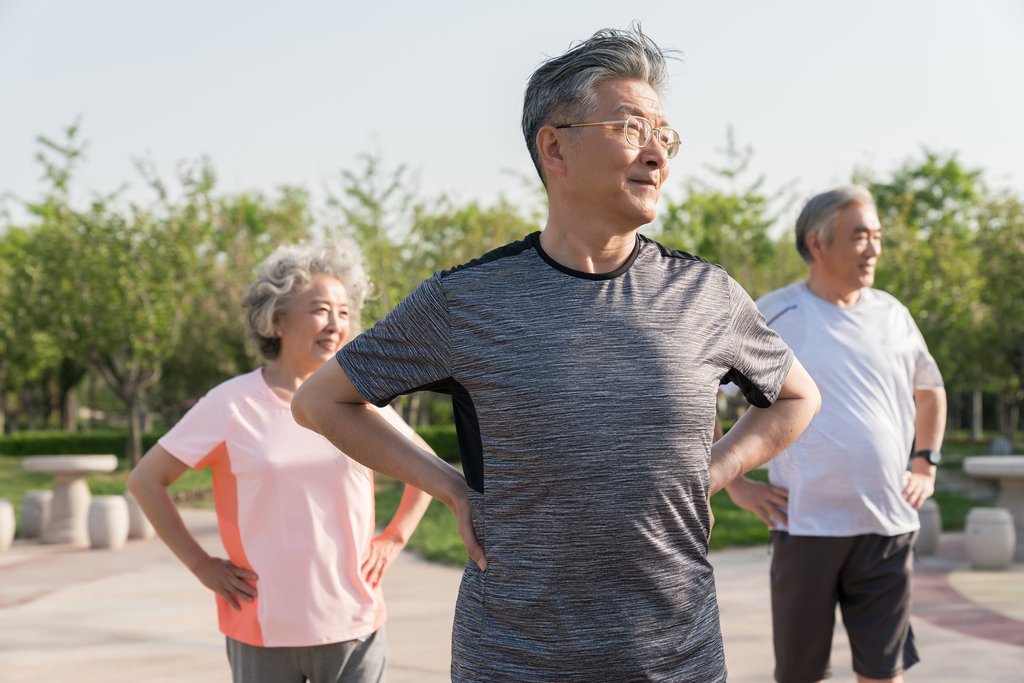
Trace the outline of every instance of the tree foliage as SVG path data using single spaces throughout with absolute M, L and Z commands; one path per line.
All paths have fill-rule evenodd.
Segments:
M 726 147 L 717 151 L 724 157 L 722 166 L 705 166 L 714 181 L 709 182 L 699 178 L 688 178 L 684 184 L 684 195 L 680 201 L 669 200 L 658 238 L 667 246 L 691 253 L 711 262 L 722 265 L 737 282 L 755 299 L 798 278 L 805 268 L 790 240 L 773 238 L 771 231 L 792 200 L 788 198 L 788 187 L 766 194 L 764 175 L 743 185 L 754 153 L 750 146 L 738 148 L 731 126 L 727 131 Z

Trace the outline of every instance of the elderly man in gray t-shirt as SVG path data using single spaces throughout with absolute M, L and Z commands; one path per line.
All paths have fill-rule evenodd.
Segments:
M 888 293 L 871 288 L 881 248 L 881 226 L 871 195 L 864 187 L 848 186 L 818 195 L 808 202 L 797 221 L 797 248 L 811 267 L 808 278 L 771 293 L 756 302 L 769 327 L 779 333 L 814 379 L 822 395 L 822 408 L 801 437 L 769 465 L 770 485 L 739 477 L 726 487 L 736 504 L 756 512 L 774 531 L 771 581 L 777 680 L 783 683 L 818 681 L 827 677 L 836 602 L 840 605 L 850 642 L 858 681 L 901 681 L 902 671 L 918 661 L 910 623 L 912 545 L 919 525 L 917 510 L 932 493 L 945 421 L 945 395 L 941 376 L 908 310 Z M 906 465 L 916 439 L 916 450 L 909 471 Z
M 453 626 L 452 679 L 456 682 L 724 681 L 726 676 L 712 570 L 705 555 L 712 522 L 707 498 L 737 476 L 771 458 L 801 434 L 821 400 L 811 380 L 741 288 L 719 267 L 662 246 L 636 233 L 655 218 L 657 202 L 680 138 L 668 125 L 658 94 L 667 73 L 663 52 L 640 32 L 606 30 L 539 66 L 524 94 L 523 129 L 528 148 L 549 195 L 549 216 L 545 229 L 448 271 L 435 273 L 383 320 L 348 346 L 297 390 L 292 408 L 298 422 L 322 433 L 356 461 L 432 494 L 453 510 L 471 561 L 465 569 Z M 404 439 L 365 404 L 384 405 L 399 395 L 423 389 L 452 395 L 464 474 Z M 755 407 L 712 449 L 715 393 L 721 381 L 735 381 Z

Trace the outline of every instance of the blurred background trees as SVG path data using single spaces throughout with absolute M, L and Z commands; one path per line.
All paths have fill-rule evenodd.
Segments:
M 301 187 L 283 187 L 273 194 L 219 192 L 213 167 L 205 160 L 179 167 L 171 189 L 153 168 L 140 161 L 138 178 L 152 191 L 150 202 L 124 202 L 121 191 L 73 203 L 70 190 L 86 149 L 76 124 L 58 141 L 40 137 L 39 157 L 47 187 L 38 201 L 27 203 L 30 220 L 0 228 L 0 433 L 31 429 L 85 430 L 102 423 L 128 427 L 127 455 L 134 460 L 141 455 L 141 435 L 157 418 L 169 427 L 210 387 L 261 363 L 245 336 L 239 301 L 256 265 L 281 243 L 343 236 L 359 244 L 374 290 L 363 311 L 363 327 L 373 326 L 430 273 L 457 265 L 543 227 L 543 205 L 522 208 L 502 200 L 489 206 L 444 196 L 424 200 L 405 166 L 387 167 L 378 156 L 365 155 L 330 181 L 320 203 Z M 876 284 L 907 304 L 944 373 L 951 399 L 950 427 L 968 427 L 975 403 L 983 403 L 991 424 L 1008 436 L 1016 434 L 1024 391 L 1024 200 L 1015 193 L 987 189 L 981 170 L 965 168 L 957 157 L 925 151 L 886 176 L 860 170 L 854 177 L 874 192 L 885 231 Z M 790 225 L 798 201 L 789 185 L 770 191 L 763 176 L 751 177 L 752 147 L 739 145 L 729 129 L 719 165 L 665 189 L 667 207 L 657 223 L 645 229 L 654 239 L 722 265 L 754 298 L 806 276 L 806 267 L 794 248 Z M 414 426 L 449 418 L 444 398 L 402 397 L 399 407 Z

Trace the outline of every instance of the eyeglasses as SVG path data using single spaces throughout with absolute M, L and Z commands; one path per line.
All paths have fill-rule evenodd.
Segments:
M 655 128 L 652 122 L 639 116 L 631 116 L 624 120 L 586 123 L 566 124 L 555 127 L 559 129 L 576 127 L 622 125 L 624 136 L 628 144 L 638 148 L 642 148 L 648 145 L 656 133 L 659 142 L 665 149 L 667 158 L 674 158 L 678 152 L 681 141 L 679 135 L 674 129 L 667 127 Z

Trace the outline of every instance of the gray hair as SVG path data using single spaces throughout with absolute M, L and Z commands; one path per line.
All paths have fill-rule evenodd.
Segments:
M 811 263 L 813 258 L 806 242 L 807 234 L 816 233 L 824 244 L 831 244 L 837 216 L 840 211 L 853 203 L 874 207 L 874 200 L 868 189 L 859 185 L 847 185 L 817 195 L 807 202 L 797 219 L 795 235 L 797 250 L 806 263 Z
M 603 29 L 560 56 L 546 60 L 533 73 L 525 89 L 522 119 L 522 128 L 529 152 L 542 181 L 547 186 L 536 138 L 540 129 L 547 124 L 579 123 L 598 107 L 596 88 L 607 80 L 639 80 L 647 83 L 659 93 L 667 80 L 666 58 L 675 51 L 663 51 L 635 25 L 629 30 Z
M 339 280 L 345 287 L 349 302 L 350 338 L 359 332 L 360 311 L 371 287 L 356 251 L 348 241 L 338 240 L 319 244 L 281 245 L 255 269 L 256 279 L 248 287 L 241 302 L 244 309 L 247 331 L 261 356 L 268 360 L 275 360 L 280 352 L 280 339 L 274 334 L 274 314 L 284 312 L 292 300 L 307 289 L 318 274 L 326 274 Z

